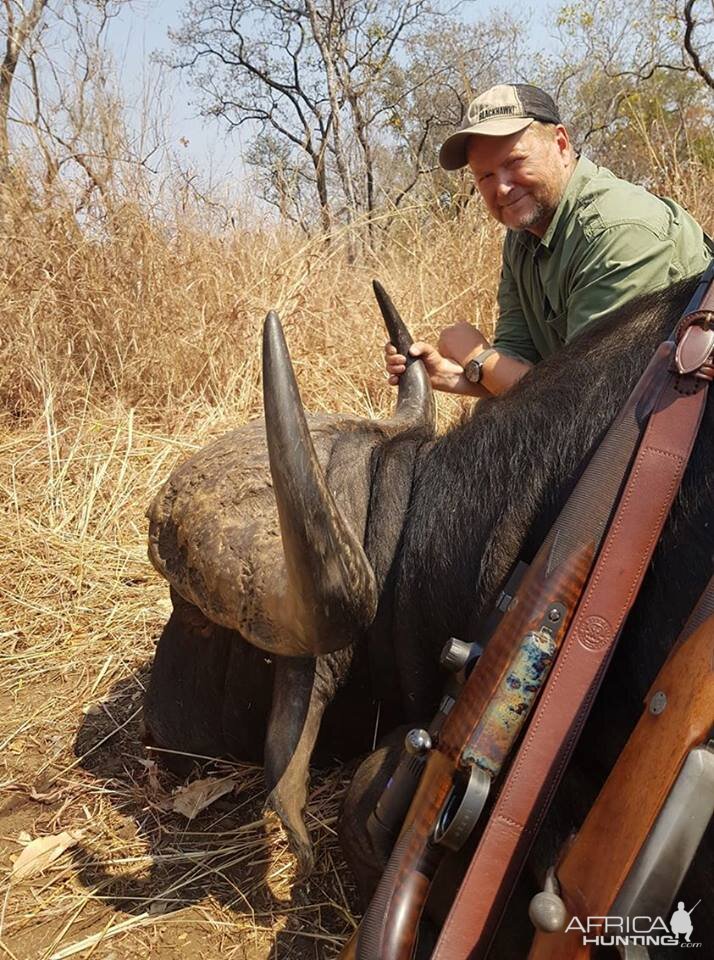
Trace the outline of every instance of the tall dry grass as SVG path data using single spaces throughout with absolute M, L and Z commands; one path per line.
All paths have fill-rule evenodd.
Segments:
M 276 308 L 284 321 L 304 401 L 313 410 L 347 409 L 371 417 L 388 411 L 393 397 L 382 376 L 383 329 L 369 288 L 372 276 L 381 279 L 417 336 L 430 338 L 446 323 L 471 318 L 488 331 L 493 321 L 501 235 L 474 202 L 456 214 L 433 203 L 392 212 L 380 224 L 380 247 L 354 257 L 347 236 L 309 239 L 277 224 L 251 222 L 237 211 L 235 228 L 219 233 L 205 229 L 199 209 L 158 220 L 138 200 L 115 202 L 102 220 L 78 222 L 68 197 L 39 195 L 19 176 L 1 201 L 0 322 L 0 547 L 1 555 L 0 788 L 3 792 L 0 833 L 0 952 L 11 958 L 223 956 L 329 957 L 352 928 L 350 886 L 341 869 L 333 830 L 344 777 L 337 771 L 320 784 L 309 813 L 319 855 L 315 879 L 290 891 L 291 861 L 281 842 L 265 836 L 256 774 L 242 768 L 239 797 L 188 824 L 164 808 L 173 780 L 145 763 L 140 744 L 140 705 L 153 646 L 168 612 L 167 591 L 146 561 L 144 509 L 173 465 L 209 438 L 261 413 L 259 331 L 266 309 Z M 11 859 L 21 848 L 21 839 L 81 828 L 82 842 L 40 878 L 9 883 Z M 674 170 L 669 187 L 711 231 L 714 226 L 713 203 L 699 178 Z M 454 400 L 441 406 L 444 423 L 460 410 Z
M 4 238 L 1 312 L 5 331 L 0 390 L 4 410 L 24 419 L 41 411 L 48 397 L 64 418 L 88 402 L 117 402 L 171 426 L 194 408 L 221 407 L 240 420 L 260 412 L 257 343 L 265 311 L 275 308 L 283 318 L 308 404 L 327 409 L 346 403 L 364 412 L 384 405 L 387 395 L 379 381 L 383 330 L 371 295 L 370 278 L 378 275 L 419 335 L 429 335 L 446 322 L 475 316 L 490 325 L 493 307 L 493 289 L 498 261 L 498 235 L 473 203 L 459 220 L 438 208 L 409 208 L 384 218 L 381 248 L 355 261 L 349 254 L 349 235 L 337 233 L 328 247 L 321 236 L 310 239 L 279 225 L 241 226 L 217 236 L 206 231 L 194 215 L 156 223 L 136 203 L 117 204 L 98 230 L 82 231 L 68 208 L 41 209 L 19 191 L 7 206 L 10 235 Z

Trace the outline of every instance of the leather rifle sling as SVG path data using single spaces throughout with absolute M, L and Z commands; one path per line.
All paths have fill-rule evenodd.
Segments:
M 677 347 L 678 369 L 682 369 L 681 355 L 697 355 L 684 376 L 672 371 L 655 405 L 605 540 L 556 662 L 545 685 L 438 940 L 431 960 L 480 960 L 485 957 L 517 879 L 586 720 L 624 622 L 633 603 L 686 468 L 703 413 L 710 379 L 714 376 L 711 357 L 714 310 L 714 285 L 711 268 L 702 280 L 677 330 L 683 334 L 694 329 L 693 349 Z

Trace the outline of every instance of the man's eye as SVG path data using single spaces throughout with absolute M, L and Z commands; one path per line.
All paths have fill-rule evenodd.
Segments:
M 478 182 L 481 183 L 490 178 L 493 175 L 490 173 L 486 173 L 481 175 L 478 177 Z

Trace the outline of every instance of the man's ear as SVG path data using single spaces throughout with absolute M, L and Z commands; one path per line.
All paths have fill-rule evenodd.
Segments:
M 570 155 L 571 151 L 571 144 L 569 134 L 566 128 L 563 124 L 557 124 L 555 130 L 555 141 L 558 147 L 560 153 L 564 158 Z

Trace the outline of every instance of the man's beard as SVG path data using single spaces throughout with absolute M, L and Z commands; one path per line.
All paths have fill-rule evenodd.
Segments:
M 509 227 L 515 231 L 520 231 L 527 230 L 537 225 L 547 226 L 558 207 L 544 201 L 534 200 L 529 212 L 523 216 L 516 225 Z

